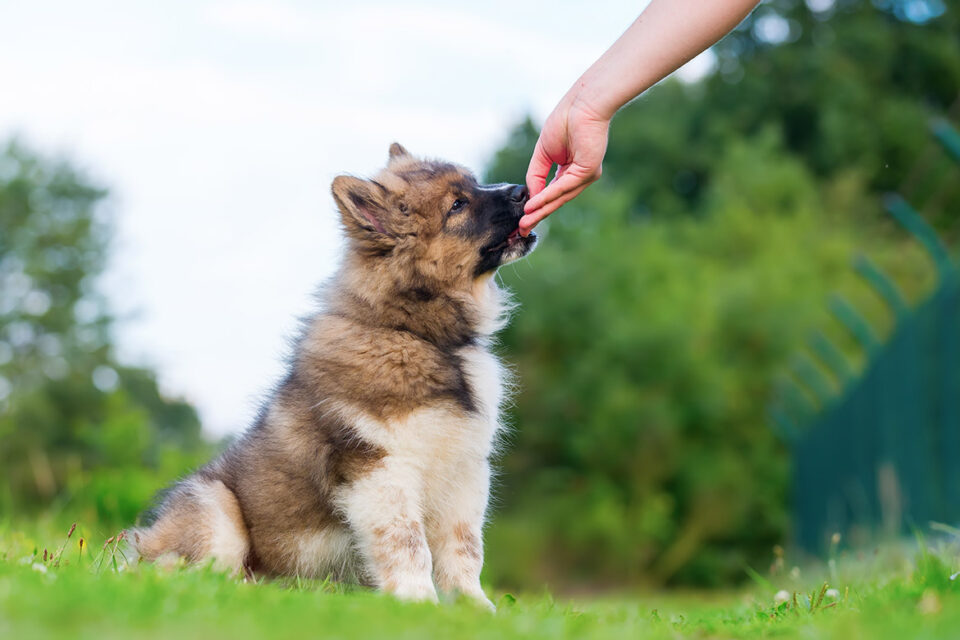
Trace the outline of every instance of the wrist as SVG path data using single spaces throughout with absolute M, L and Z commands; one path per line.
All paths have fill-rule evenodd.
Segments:
M 591 119 L 601 121 L 610 121 L 625 101 L 619 100 L 618 91 L 606 86 L 603 71 L 595 64 L 582 75 L 574 84 L 564 98 L 568 111 L 578 111 Z
M 620 106 L 608 103 L 601 98 L 588 92 L 579 92 L 571 96 L 565 110 L 567 114 L 568 120 L 582 120 L 609 123 Z

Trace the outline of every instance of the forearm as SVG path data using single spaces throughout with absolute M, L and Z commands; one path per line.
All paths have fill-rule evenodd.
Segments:
M 758 4 L 758 0 L 652 0 L 645 10 L 614 44 L 582 75 L 564 98 L 592 111 L 594 115 L 608 119 L 623 105 L 712 45 L 732 29 Z

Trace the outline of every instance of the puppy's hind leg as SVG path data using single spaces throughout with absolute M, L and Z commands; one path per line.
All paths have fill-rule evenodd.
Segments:
M 238 573 L 243 569 L 250 547 L 248 533 L 242 517 L 240 506 L 235 494 L 220 481 L 193 477 L 173 487 L 159 507 L 155 520 L 146 528 L 135 528 L 128 532 L 128 537 L 139 555 L 149 561 L 171 557 L 180 557 L 195 563 L 211 558 L 218 569 Z

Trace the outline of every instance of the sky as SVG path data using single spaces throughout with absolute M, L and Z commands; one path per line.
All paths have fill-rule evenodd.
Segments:
M 390 142 L 399 141 L 415 154 L 448 159 L 480 172 L 516 122 L 529 113 L 540 123 L 576 78 L 618 37 L 646 4 L 610 1 L 345 3 L 242 0 L 135 2 L 8 1 L 0 4 L 0 141 L 14 135 L 41 152 L 69 158 L 97 183 L 108 187 L 115 234 L 109 266 L 100 284 L 118 321 L 116 331 L 121 361 L 156 368 L 163 392 L 195 403 L 210 436 L 239 432 L 249 424 L 265 394 L 283 372 L 283 360 L 299 319 L 313 308 L 313 290 L 335 270 L 342 246 L 329 184 L 337 174 L 370 175 L 385 163 Z M 704 55 L 683 71 L 693 78 L 711 63 Z

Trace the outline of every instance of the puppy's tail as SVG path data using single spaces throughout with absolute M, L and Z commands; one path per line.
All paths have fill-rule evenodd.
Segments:
M 126 533 L 132 557 L 165 564 L 183 559 L 194 564 L 213 558 L 216 568 L 239 573 L 243 568 L 250 550 L 249 536 L 236 495 L 219 480 L 194 476 L 172 487 L 166 494 L 156 509 L 145 518 L 146 525 L 130 528 Z

